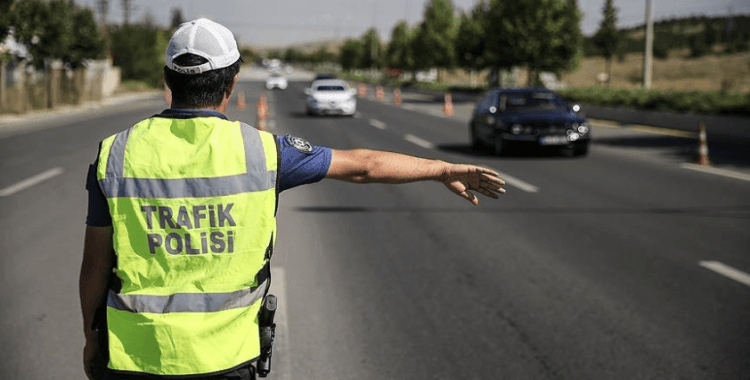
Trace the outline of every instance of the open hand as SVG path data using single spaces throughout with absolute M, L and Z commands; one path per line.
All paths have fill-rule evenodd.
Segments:
M 442 180 L 446 187 L 458 195 L 466 199 L 475 205 L 479 205 L 479 200 L 470 190 L 474 191 L 494 199 L 498 198 L 500 194 L 504 194 L 506 190 L 502 187 L 506 182 L 499 178 L 499 174 L 491 170 L 477 166 L 469 165 L 450 165 L 445 172 Z
M 83 362 L 86 375 L 89 380 L 97 380 L 101 378 L 105 366 L 104 359 L 101 354 L 98 338 L 95 335 L 91 334 L 86 337 L 86 342 L 83 353 Z

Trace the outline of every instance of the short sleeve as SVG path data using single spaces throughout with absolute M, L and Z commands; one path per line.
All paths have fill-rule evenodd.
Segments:
M 279 192 L 298 186 L 317 182 L 323 179 L 326 175 L 330 166 L 331 160 L 331 149 L 326 147 L 312 145 L 305 140 L 294 136 L 287 135 L 285 136 L 277 136 L 281 160 L 281 164 L 278 183 L 277 185 Z
M 88 192 L 88 209 L 86 221 L 87 225 L 95 227 L 102 227 L 111 226 L 112 222 L 108 204 L 102 191 L 98 184 L 96 176 L 96 172 L 98 164 L 98 158 L 93 164 L 89 166 L 86 183 L 86 188 Z

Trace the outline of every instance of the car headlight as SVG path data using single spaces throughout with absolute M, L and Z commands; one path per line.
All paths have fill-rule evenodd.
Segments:
M 588 124 L 586 123 L 582 123 L 577 129 L 580 134 L 585 134 L 589 132 L 590 130 L 590 128 Z
M 511 128 L 511 132 L 514 134 L 518 134 L 522 132 L 522 125 L 518 124 L 514 124 Z
M 317 101 L 314 97 L 310 96 L 312 97 L 309 97 L 309 102 L 314 105 L 318 102 Z

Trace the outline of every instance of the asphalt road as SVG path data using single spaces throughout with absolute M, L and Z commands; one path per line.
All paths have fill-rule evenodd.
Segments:
M 508 179 L 507 194 L 495 201 L 484 197 L 477 208 L 435 183 L 396 185 L 360 185 L 327 181 L 282 192 L 279 214 L 279 236 L 273 263 L 274 293 L 281 297 L 279 337 L 271 379 L 750 379 L 750 282 L 727 267 L 750 274 L 750 180 L 685 169 L 675 158 L 596 142 L 586 158 L 566 158 L 540 151 L 497 157 L 469 149 L 465 119 L 437 117 L 433 106 L 397 108 L 387 103 L 361 98 L 357 117 L 309 117 L 304 114 L 303 82 L 283 91 L 268 92 L 273 133 L 290 134 L 336 149 L 365 148 L 391 150 L 450 161 L 480 164 L 499 170 Z M 86 209 L 85 172 L 95 156 L 99 140 L 165 108 L 162 100 L 151 100 L 44 122 L 0 138 L 0 318 L 0 379 L 83 379 L 80 360 L 83 343 L 77 289 Z M 262 91 L 261 83 L 239 84 L 252 106 Z M 254 124 L 254 107 L 241 111 L 232 106 L 227 115 Z M 594 136 L 632 138 L 620 131 L 596 128 Z M 15 184 L 44 173 L 34 185 L 22 189 Z

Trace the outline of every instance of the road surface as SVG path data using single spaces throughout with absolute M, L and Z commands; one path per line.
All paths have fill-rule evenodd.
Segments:
M 294 135 L 335 149 L 366 148 L 390 150 L 456 162 L 480 164 L 499 170 L 508 182 L 506 195 L 495 201 L 484 197 L 477 208 L 433 182 L 402 185 L 355 185 L 331 180 L 286 191 L 281 195 L 278 244 L 273 261 L 273 293 L 280 297 L 279 334 L 272 379 L 750 379 L 750 220 L 750 183 L 741 170 L 735 176 L 693 170 L 677 157 L 595 141 L 587 158 L 568 158 L 542 152 L 498 157 L 470 150 L 465 119 L 439 117 L 439 107 L 417 104 L 407 108 L 361 98 L 356 117 L 309 117 L 304 114 L 304 82 L 293 82 L 286 91 L 265 92 L 260 82 L 242 82 L 237 90 L 246 93 L 248 109 L 229 108 L 229 117 L 254 123 L 254 105 L 260 93 L 268 93 L 273 133 Z M 86 209 L 85 175 L 101 139 L 165 108 L 162 99 L 154 98 L 70 116 L 30 122 L 0 137 L 0 286 L 1 318 L 0 379 L 84 379 L 80 358 L 83 342 L 77 291 Z M 601 127 L 593 131 L 605 141 L 632 138 L 631 132 Z

